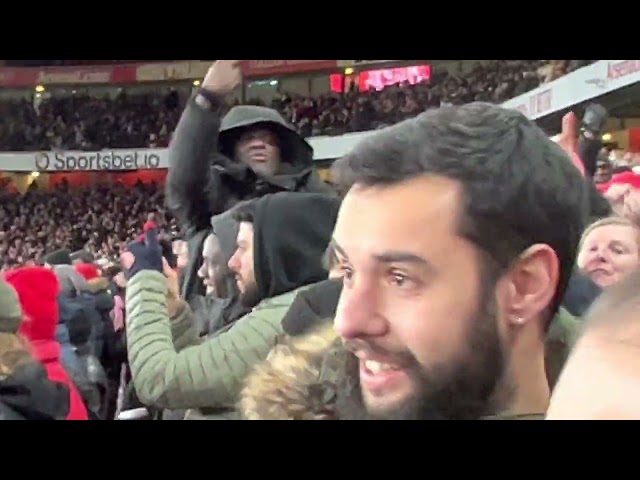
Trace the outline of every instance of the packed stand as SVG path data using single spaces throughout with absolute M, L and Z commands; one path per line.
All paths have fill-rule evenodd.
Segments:
M 24 397 L 37 391 L 60 408 L 41 417 L 55 419 L 160 419 L 329 420 L 444 419 L 529 420 L 556 419 L 640 419 L 638 379 L 640 369 L 637 284 L 640 274 L 640 227 L 632 213 L 640 211 L 637 186 L 626 171 L 605 178 L 600 159 L 607 111 L 599 105 L 589 105 L 583 119 L 567 114 L 558 145 L 520 112 L 481 102 L 438 108 L 374 134 L 334 164 L 336 189 L 324 184 L 313 169 L 311 146 L 274 110 L 245 107 L 223 113 L 224 96 L 243 80 L 237 61 L 216 61 L 183 113 L 169 152 L 166 204 L 185 236 L 168 247 L 154 215 L 149 215 L 137 238 L 122 249 L 116 270 L 100 271 L 86 252 L 75 259 L 65 250 L 48 253 L 44 267 L 27 267 L 5 274 L 0 297 L 1 322 L 0 369 L 0 417 L 36 418 L 37 409 L 17 411 L 14 385 L 21 384 Z M 22 351 L 23 362 L 46 367 L 26 378 L 7 358 L 10 351 Z M 21 404 L 43 405 L 32 397 Z
M 459 105 L 476 101 L 501 103 L 530 91 L 543 83 L 550 82 L 590 61 L 567 61 L 517 60 L 513 61 L 497 61 L 485 65 L 479 64 L 470 72 L 464 75 L 435 74 L 431 82 L 424 82 L 412 85 L 406 83 L 387 87 L 379 91 L 373 90 L 362 92 L 352 90 L 341 96 L 327 95 L 312 99 L 286 96 L 273 102 L 272 107 L 280 111 L 298 130 L 303 136 L 332 135 L 371 130 L 384 127 L 415 116 L 423 111 L 447 105 Z
M 68 97 L 55 97 L 47 99 L 36 105 L 26 100 L 14 102 L 0 102 L 0 114 L 3 119 L 0 123 L 0 144 L 3 151 L 42 150 L 70 150 L 95 151 L 107 148 L 158 148 L 167 146 L 180 114 L 181 108 L 179 95 L 176 90 L 164 95 L 128 95 L 123 91 L 114 99 L 75 95 Z
M 436 74 L 432 80 L 414 85 L 402 84 L 390 86 L 380 91 L 371 90 L 363 92 L 353 90 L 341 95 L 322 95 L 317 98 L 307 98 L 285 95 L 274 100 L 270 106 L 280 112 L 303 136 L 332 135 L 371 130 L 393 124 L 429 109 L 451 104 L 458 105 L 475 101 L 503 102 L 535 88 L 542 83 L 553 80 L 588 61 L 564 61 L 520 60 L 516 61 L 497 61 L 484 65 L 479 64 L 474 70 L 463 76 Z M 64 150 L 94 151 L 109 148 L 150 148 L 167 147 L 184 105 L 184 99 L 175 91 L 167 95 L 127 95 L 123 92 L 115 99 L 102 99 L 78 95 L 60 98 L 44 99 L 36 105 L 28 101 L 4 101 L 0 103 L 0 147 L 3 151 Z M 248 104 L 261 103 L 249 99 Z
M 151 211 L 156 212 L 158 225 L 167 233 L 175 231 L 175 221 L 164 210 L 164 190 L 160 185 L 139 183 L 134 188 L 116 185 L 72 189 L 63 183 L 52 191 L 42 191 L 32 187 L 23 195 L 0 189 L 0 270 L 7 271 L 23 265 L 41 261 L 45 254 L 63 248 L 71 251 L 86 250 L 99 259 L 117 260 L 121 247 L 136 237 Z

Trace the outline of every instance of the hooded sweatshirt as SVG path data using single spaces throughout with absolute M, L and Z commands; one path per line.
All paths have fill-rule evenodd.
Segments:
M 196 262 L 185 277 L 186 282 L 195 275 L 201 263 L 202 242 L 210 228 L 210 217 L 226 211 L 241 201 L 281 191 L 298 192 L 313 192 L 333 194 L 331 188 L 322 181 L 313 168 L 313 149 L 275 109 L 253 106 L 239 106 L 232 109 L 223 118 L 224 98 L 205 92 L 211 104 L 211 109 L 202 108 L 193 100 L 189 102 L 176 129 L 169 151 L 169 172 L 167 180 L 167 204 L 172 214 L 176 217 L 188 243 L 190 263 Z M 256 173 L 248 167 L 233 160 L 234 147 L 245 128 L 263 125 L 275 131 L 279 138 L 282 160 L 280 173 L 267 177 Z M 184 293 L 184 298 L 188 301 L 198 283 L 190 283 L 190 287 Z
M 285 333 L 290 336 L 298 336 L 307 334 L 316 329 L 333 321 L 342 289 L 342 281 L 339 279 L 322 281 L 299 293 L 287 313 L 282 322 L 282 326 Z
M 54 272 L 42 267 L 25 267 L 5 274 L 6 281 L 13 286 L 18 294 L 24 314 L 24 318 L 19 331 L 29 342 L 33 349 L 34 357 L 43 364 L 51 381 L 64 383 L 69 388 L 70 408 L 66 420 L 88 420 L 87 411 L 79 393 L 60 362 L 61 351 L 60 344 L 54 339 L 59 317 L 57 298 L 60 292 L 60 286 Z
M 322 264 L 323 255 L 329 245 L 335 224 L 340 203 L 338 199 L 326 195 L 307 193 L 278 193 L 255 200 L 254 235 L 254 270 L 261 301 L 301 287 L 327 279 L 327 272 Z
M 134 276 L 128 286 L 127 303 L 127 333 L 130 363 L 137 395 L 147 405 L 170 409 L 193 408 L 200 409 L 212 418 L 233 418 L 243 381 L 254 365 L 265 358 L 282 333 L 282 320 L 297 294 L 319 281 L 326 279 L 328 273 L 322 266 L 322 256 L 330 241 L 339 208 L 339 202 L 336 198 L 315 194 L 291 193 L 278 193 L 256 200 L 254 220 L 254 272 L 262 300 L 251 311 L 228 328 L 199 342 L 193 333 L 172 337 L 172 330 L 193 321 L 193 314 L 187 305 L 169 324 L 166 302 L 166 281 L 160 272 L 144 271 Z

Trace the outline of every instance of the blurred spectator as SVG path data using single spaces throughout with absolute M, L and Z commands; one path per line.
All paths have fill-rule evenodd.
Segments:
M 0 277 L 0 420 L 45 420 L 64 419 L 69 411 L 69 392 L 67 386 L 49 380 L 44 366 L 32 357 L 28 344 L 18 333 L 23 314 L 17 292 Z
M 65 384 L 69 390 L 70 408 L 66 420 L 87 420 L 88 416 L 84 402 L 80 394 L 62 365 L 60 344 L 55 340 L 55 333 L 59 318 L 57 299 L 60 290 L 60 286 L 54 272 L 41 267 L 27 267 L 5 274 L 5 280 L 16 290 L 23 313 L 23 320 L 20 326 L 19 332 L 28 342 L 33 352 L 34 358 L 43 364 L 47 372 L 49 380 Z

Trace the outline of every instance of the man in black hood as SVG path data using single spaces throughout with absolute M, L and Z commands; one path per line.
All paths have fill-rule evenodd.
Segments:
M 224 212 L 240 201 L 282 191 L 331 193 L 331 189 L 319 178 L 313 167 L 313 149 L 274 109 L 254 106 L 237 106 L 223 116 L 225 108 L 224 96 L 240 85 L 242 78 L 238 60 L 221 60 L 214 63 L 202 83 L 202 87 L 188 104 L 176 129 L 169 152 L 169 172 L 167 182 L 167 204 L 185 234 L 189 250 L 189 264 L 185 270 L 183 296 L 187 301 L 192 293 L 204 294 L 201 283 L 188 280 L 195 277 L 201 263 L 202 245 L 210 230 L 211 216 Z
M 161 274 L 162 263 L 152 247 L 134 245 L 122 258 L 130 279 L 127 291 L 127 337 L 131 370 L 137 394 L 145 404 L 160 408 L 176 409 L 195 408 L 217 418 L 233 418 L 243 380 L 255 364 L 265 359 L 283 331 L 282 320 L 297 294 L 310 286 L 327 278 L 328 273 L 323 264 L 323 255 L 330 241 L 339 206 L 339 200 L 328 195 L 281 192 L 239 205 L 234 212 L 235 219 L 240 223 L 237 239 L 237 250 L 229 261 L 229 268 L 234 271 L 242 300 L 251 311 L 230 326 L 200 342 L 197 331 L 182 327 L 193 325 L 193 314 L 184 301 L 174 305 L 166 299 L 166 278 Z

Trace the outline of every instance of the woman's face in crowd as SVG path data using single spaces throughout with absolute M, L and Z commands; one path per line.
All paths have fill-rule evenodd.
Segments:
M 605 288 L 616 283 L 640 265 L 638 238 L 638 233 L 634 227 L 623 225 L 605 225 L 592 230 L 585 239 L 579 253 L 578 260 L 578 267 L 590 277 L 600 287 Z

